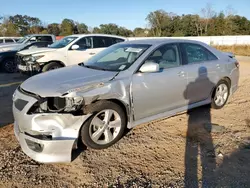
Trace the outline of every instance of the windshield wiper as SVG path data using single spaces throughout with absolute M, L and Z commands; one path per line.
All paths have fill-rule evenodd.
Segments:
M 89 65 L 85 65 L 84 63 L 80 63 L 80 66 L 82 66 L 92 69 L 101 70 L 105 71 L 109 71 L 109 69 L 102 68 L 97 66 Z

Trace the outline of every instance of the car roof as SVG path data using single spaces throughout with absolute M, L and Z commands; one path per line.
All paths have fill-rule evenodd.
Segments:
M 27 35 L 32 37 L 33 36 L 54 36 L 51 34 L 31 34 Z
M 107 37 L 111 37 L 125 39 L 127 38 L 125 37 L 115 35 L 103 34 L 76 34 L 72 35 L 69 36 L 73 37 L 78 37 L 93 36 L 98 36 Z
M 139 39 L 137 38 L 135 39 L 132 38 L 127 41 L 123 43 L 132 44 L 141 44 L 156 45 L 168 43 L 193 43 L 200 44 L 204 45 L 205 44 L 199 41 L 192 40 L 178 39 L 171 39 L 167 38 L 169 39 L 160 38 L 152 39 L 153 38 L 145 39 Z

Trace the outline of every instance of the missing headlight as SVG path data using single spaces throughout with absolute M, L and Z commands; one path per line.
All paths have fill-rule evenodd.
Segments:
M 82 108 L 84 104 L 84 101 L 82 97 L 65 97 L 67 98 L 59 97 L 47 97 L 49 98 L 45 98 L 41 99 L 31 107 L 28 113 L 28 114 L 39 113 L 43 113 L 41 112 L 47 113 L 51 113 L 49 112 L 55 113 L 62 112 L 60 113 L 67 112 L 76 112 L 81 111 Z
M 64 110 L 64 109 L 66 105 L 66 100 L 65 98 L 55 97 L 49 97 L 48 96 L 47 101 L 48 110 L 52 111 L 56 111 L 58 112 Z

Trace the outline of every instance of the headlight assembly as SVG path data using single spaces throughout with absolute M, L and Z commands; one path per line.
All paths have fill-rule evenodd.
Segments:
M 28 61 L 34 62 L 39 59 L 45 56 L 43 55 L 40 55 L 36 56 L 27 56 L 22 59 L 27 62 Z
M 42 58 L 43 57 L 45 56 L 43 55 L 40 55 L 36 56 L 32 56 L 32 61 L 35 61 Z
M 26 56 L 22 59 L 25 61 L 30 61 L 32 57 L 33 56 Z
M 29 114 L 33 113 L 37 113 L 46 112 L 46 113 L 50 112 L 54 113 L 63 112 L 74 112 L 78 111 L 83 107 L 84 103 L 84 101 L 82 97 L 48 97 L 42 99 L 37 103 L 30 109 Z

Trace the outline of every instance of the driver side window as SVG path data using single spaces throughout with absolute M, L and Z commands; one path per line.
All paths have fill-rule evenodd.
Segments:
M 81 39 L 76 42 L 75 45 L 77 45 L 80 47 L 76 50 L 84 50 L 92 48 L 92 41 L 90 37 L 85 37 Z
M 28 42 L 37 42 L 37 37 L 31 37 Z
M 158 63 L 161 70 L 162 69 L 166 69 L 180 66 L 180 61 L 178 47 L 176 44 L 167 44 L 160 47 L 156 50 L 149 56 L 145 62 L 151 62 Z

